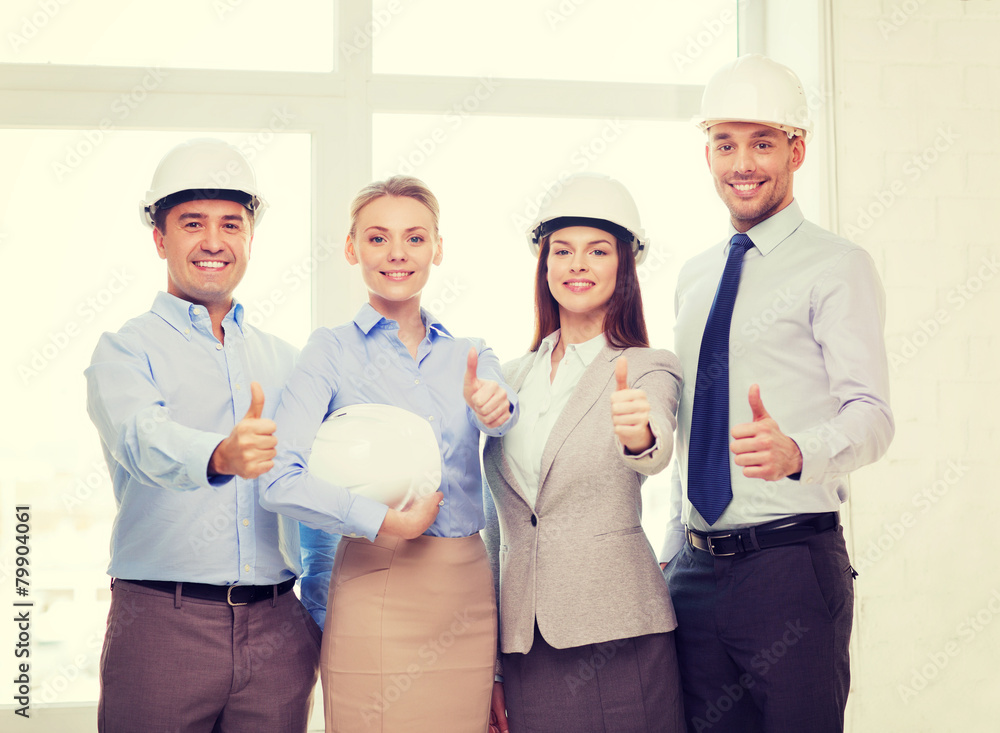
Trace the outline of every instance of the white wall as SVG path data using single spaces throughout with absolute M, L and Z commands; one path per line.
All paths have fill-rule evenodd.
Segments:
M 885 460 L 855 474 L 849 507 L 854 563 L 859 570 L 850 713 L 850 731 L 995 731 L 1000 679 L 995 662 L 1000 646 L 1000 580 L 994 536 L 1000 521 L 1000 499 L 992 469 L 998 449 L 997 411 L 1000 406 L 1000 341 L 995 320 L 1000 308 L 1000 237 L 988 226 L 1000 199 L 995 189 L 1000 159 L 1000 3 L 983 0 L 832 0 L 839 231 L 871 251 L 883 275 L 888 305 L 887 335 L 897 436 Z

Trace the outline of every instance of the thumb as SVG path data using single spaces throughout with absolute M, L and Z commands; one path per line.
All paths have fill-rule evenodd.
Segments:
M 246 414 L 244 419 L 261 419 L 265 397 L 262 387 L 257 381 L 251 382 L 251 391 L 252 395 L 250 407 Z
M 617 361 L 615 367 L 616 389 L 617 391 L 629 389 L 627 380 L 628 372 L 628 366 L 627 359 L 623 354 Z
M 464 387 L 467 392 L 475 387 L 477 379 L 478 355 L 474 347 L 469 350 L 467 357 L 467 367 L 464 379 Z
M 758 384 L 754 384 L 750 386 L 749 395 L 749 402 L 752 412 L 752 417 L 753 421 L 758 421 L 771 417 L 763 405 L 760 395 L 760 390 Z

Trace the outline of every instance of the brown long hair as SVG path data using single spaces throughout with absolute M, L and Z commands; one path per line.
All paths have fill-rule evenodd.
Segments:
M 634 255 L 630 244 L 616 238 L 618 261 L 615 288 L 608 305 L 603 324 L 605 338 L 610 346 L 617 349 L 632 347 L 648 347 L 649 343 Z M 547 280 L 547 265 L 550 237 L 546 236 L 541 240 L 536 271 L 535 292 L 535 331 L 530 351 L 536 351 L 545 337 L 560 328 L 559 307 L 549 288 Z

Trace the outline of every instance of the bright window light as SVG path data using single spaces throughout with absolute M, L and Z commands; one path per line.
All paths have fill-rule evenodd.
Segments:
M 582 0 L 517 0 L 488 4 L 456 0 L 427 0 L 417 3 L 404 0 L 375 0 L 371 33 L 359 30 L 357 44 L 373 42 L 375 73 L 688 84 L 704 84 L 717 68 L 736 55 L 737 0 L 711 0 L 695 3 L 664 2 L 660 0 L 619 0 L 613 3 Z
M 336 3 L 329 0 L 300 0 L 291 6 L 273 2 L 252 2 L 248 0 L 174 0 L 153 6 L 140 0 L 92 0 L 83 3 L 64 0 L 5 0 L 2 42 L 0 46 L 0 62 L 111 66 L 321 72 L 335 70 Z

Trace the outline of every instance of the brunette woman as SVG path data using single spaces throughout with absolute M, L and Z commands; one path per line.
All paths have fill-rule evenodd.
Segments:
M 641 487 L 645 476 L 660 472 L 670 461 L 681 376 L 677 358 L 670 351 L 649 349 L 636 265 L 649 249 L 633 199 L 621 183 L 603 176 L 580 173 L 549 193 L 549 201 L 529 234 L 530 249 L 537 256 L 535 334 L 528 354 L 504 366 L 504 378 L 519 394 L 521 420 L 505 436 L 488 438 L 483 461 L 496 513 L 487 524 L 487 545 L 498 582 L 501 659 L 492 710 L 498 729 L 518 733 L 578 731 L 639 732 L 684 730 L 673 631 L 676 625 L 668 592 L 652 549 L 641 526 Z

